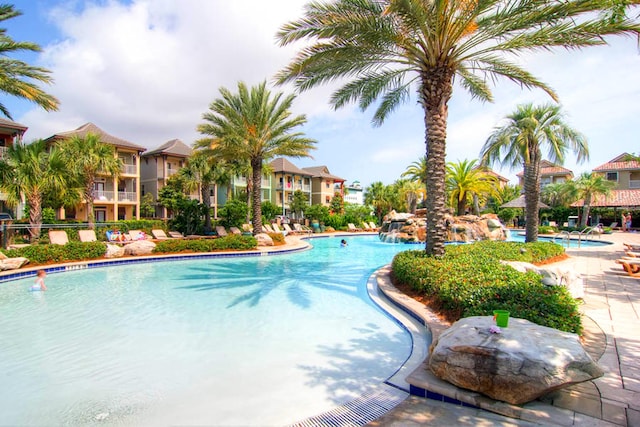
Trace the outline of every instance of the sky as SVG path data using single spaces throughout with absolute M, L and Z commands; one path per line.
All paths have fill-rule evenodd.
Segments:
M 0 93 L 0 100 L 10 111 L 14 120 L 29 127 L 24 141 L 47 137 L 92 122 L 110 134 L 152 149 L 176 137 L 189 145 L 203 136 L 196 130 L 211 102 L 220 97 L 219 88 L 224 87 L 235 93 L 239 80 L 252 87 L 266 80 L 273 92 L 295 93 L 293 86 L 274 86 L 273 76 L 291 61 L 301 44 L 279 47 L 275 35 L 281 25 L 301 17 L 304 3 L 300 0 L 120 0 L 14 0 L 14 5 L 24 15 L 0 23 L 14 40 L 38 42 L 43 52 L 13 56 L 50 70 L 55 83 L 41 87 L 60 100 L 60 111 L 48 113 L 35 105 Z M 640 153 L 637 123 L 640 117 L 640 49 L 634 38 L 610 38 L 610 45 L 574 52 L 561 50 L 523 56 L 519 59 L 528 69 L 558 92 L 567 123 L 587 137 L 591 159 L 579 165 L 571 153 L 563 164 L 577 176 L 626 152 Z M 305 114 L 308 122 L 298 130 L 318 141 L 311 158 L 289 159 L 299 167 L 326 165 L 331 173 L 352 182 L 358 180 L 364 187 L 378 180 L 389 185 L 425 153 L 423 114 L 415 95 L 392 114 L 380 128 L 370 124 L 374 109 L 361 111 L 354 104 L 335 111 L 329 103 L 330 94 L 337 86 L 321 86 L 298 95 L 293 106 L 294 114 Z M 494 103 L 475 101 L 458 85 L 449 104 L 447 162 L 477 159 L 487 137 L 518 104 L 553 102 L 546 93 L 539 90 L 530 91 L 508 81 L 498 80 L 493 87 Z M 494 170 L 517 184 L 518 171 L 494 166 Z

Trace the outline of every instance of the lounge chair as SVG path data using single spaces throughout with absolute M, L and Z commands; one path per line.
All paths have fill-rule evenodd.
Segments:
M 305 234 L 310 235 L 312 232 L 312 230 L 298 223 L 293 223 L 294 231 L 298 232 L 300 234 Z
M 169 231 L 168 233 L 170 237 L 178 239 L 180 239 L 184 238 L 184 236 L 181 232 L 175 231 Z
M 97 236 L 96 238 L 95 230 L 79 230 L 78 232 L 79 240 L 82 242 L 93 242 L 97 241 Z
M 263 232 L 266 233 L 275 233 L 275 232 L 271 227 L 271 226 L 267 224 L 263 224 L 262 226 L 263 228 Z
M 108 242 L 112 243 L 121 244 L 127 243 L 131 241 L 131 238 L 129 234 L 126 234 L 121 232 L 117 230 L 107 230 L 105 233 Z
M 146 240 L 147 236 L 145 232 L 141 230 L 129 230 L 128 235 L 129 233 L 130 239 L 130 240 L 134 241 L 141 240 Z
M 612 222 L 609 226 L 612 230 L 618 228 L 618 222 Z
M 65 245 L 70 242 L 69 241 L 66 231 L 62 230 L 50 230 L 48 231 L 49 239 L 51 244 L 64 245 Z
M 241 230 L 237 227 L 233 226 L 234 227 L 230 227 L 230 231 L 231 233 L 236 235 L 240 235 L 242 234 Z
M 627 272 L 629 276 L 636 277 L 640 277 L 640 259 L 630 258 L 622 258 L 615 261 L 616 263 L 621 264 L 623 269 Z
M 352 223 L 348 223 L 348 231 L 353 232 L 361 232 L 363 231 L 362 228 L 357 227 Z
M 279 233 L 284 235 L 285 236 L 287 235 L 287 231 L 280 229 L 281 228 L 277 225 L 279 224 L 274 223 L 273 225 L 272 223 L 272 227 L 276 233 Z
M 640 251 L 640 244 L 634 243 L 623 243 L 624 247 L 625 245 L 625 250 L 630 251 Z
M 228 236 L 228 234 L 224 226 L 217 226 L 215 227 L 216 233 L 219 237 L 224 237 Z
M 363 231 L 370 232 L 376 231 L 367 223 L 369 222 L 362 222 L 362 227 Z
M 151 232 L 154 238 L 158 240 L 166 240 L 172 238 L 168 236 L 167 236 L 163 229 L 152 229 Z
M 294 234 L 298 234 L 302 233 L 292 229 L 289 225 L 289 224 L 284 223 L 286 224 L 283 224 L 284 231 L 285 231 L 289 234 L 296 235 Z
M 374 223 L 370 221 L 369 223 L 370 227 L 373 231 L 379 231 L 379 227 L 377 227 Z

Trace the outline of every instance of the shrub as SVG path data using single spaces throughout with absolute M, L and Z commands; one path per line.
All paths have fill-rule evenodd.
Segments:
M 274 243 L 274 245 L 278 246 L 286 244 L 284 234 L 280 233 L 268 233 L 268 234 L 272 239 Z
M 247 236 L 229 235 L 224 237 L 213 239 L 170 239 L 157 242 L 154 253 L 159 253 L 194 252 L 209 252 L 229 250 L 247 250 L 257 248 L 257 240 L 252 236 Z
M 558 232 L 557 228 L 556 228 L 552 226 L 539 226 L 538 231 L 539 234 L 554 234 Z
M 512 316 L 527 319 L 538 324 L 570 332 L 580 333 L 582 329 L 577 303 L 571 296 L 566 288 L 559 286 L 548 287 L 541 283 L 541 277 L 533 272 L 521 273 L 508 266 L 501 264 L 500 260 L 539 262 L 564 253 L 561 246 L 547 242 L 528 243 L 483 241 L 470 245 L 447 246 L 444 258 L 438 259 L 426 256 L 425 251 L 408 251 L 397 254 L 393 261 L 393 273 L 395 280 L 431 298 L 435 307 L 449 315 L 450 320 L 477 315 L 491 315 L 493 310 L 498 308 L 510 311 Z
M 104 257 L 106 248 L 104 243 L 100 242 L 78 242 L 72 241 L 65 245 L 55 245 L 51 244 L 37 245 L 32 245 L 22 248 L 17 249 L 3 250 L 2 252 L 9 257 L 23 257 L 28 258 L 31 264 L 43 264 L 53 262 L 64 262 L 88 260 L 100 258 Z

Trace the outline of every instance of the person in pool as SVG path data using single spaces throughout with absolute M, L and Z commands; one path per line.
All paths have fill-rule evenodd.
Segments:
M 46 271 L 44 270 L 38 270 L 37 273 L 37 277 L 34 285 L 30 287 L 30 291 L 46 291 L 47 289 L 44 282 L 44 278 L 46 277 Z
M 347 241 L 344 239 L 342 239 L 341 242 L 341 247 L 346 247 L 347 245 Z

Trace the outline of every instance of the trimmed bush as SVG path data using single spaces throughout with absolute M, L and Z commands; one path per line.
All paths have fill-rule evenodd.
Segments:
M 280 233 L 267 233 L 271 238 L 273 241 L 275 246 L 278 246 L 286 244 L 284 234 Z
M 257 247 L 257 241 L 253 236 L 235 235 L 227 235 L 229 236 L 213 239 L 170 239 L 157 242 L 154 253 L 198 252 L 209 252 L 229 250 L 249 250 Z
M 447 314 L 451 320 L 478 315 L 492 315 L 495 308 L 509 310 L 513 317 L 524 318 L 541 325 L 581 334 L 582 328 L 577 302 L 563 286 L 548 287 L 542 284 L 540 276 L 532 272 L 521 273 L 508 266 L 501 264 L 500 260 L 539 262 L 562 254 L 564 250 L 561 246 L 547 242 L 528 243 L 483 241 L 469 245 L 448 245 L 444 258 L 438 259 L 427 256 L 424 251 L 408 251 L 397 254 L 393 261 L 393 276 L 398 283 L 406 285 L 430 298 L 435 306 Z
M 101 242 L 78 242 L 72 241 L 65 245 L 56 245 L 50 244 L 32 245 L 17 249 L 3 250 L 2 252 L 9 257 L 23 257 L 28 258 L 31 264 L 43 264 L 55 262 L 65 262 L 91 260 L 104 257 L 106 249 L 105 244 Z

